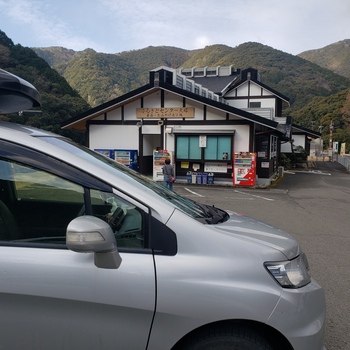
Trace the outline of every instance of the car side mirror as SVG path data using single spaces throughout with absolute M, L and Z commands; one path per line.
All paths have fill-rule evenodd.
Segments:
M 118 251 L 115 236 L 110 226 L 104 221 L 93 216 L 85 215 L 87 216 L 81 216 L 74 219 L 68 224 L 66 235 L 66 244 L 69 249 L 76 252 L 84 253 L 93 252 L 94 254 L 95 265 L 100 268 L 113 269 L 119 268 L 122 260 Z

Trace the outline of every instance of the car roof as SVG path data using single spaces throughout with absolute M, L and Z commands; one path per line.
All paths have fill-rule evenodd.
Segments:
M 60 135 L 52 133 L 51 132 L 36 128 L 31 126 L 14 123 L 4 121 L 0 121 L 0 124 L 1 128 L 5 128 L 9 130 L 7 131 L 12 131 L 24 133 L 34 137 L 38 136 L 42 137 L 49 136 L 57 137 L 61 137 Z
M 26 147 L 46 155 L 60 160 L 65 163 L 73 166 L 93 176 L 103 180 L 105 183 L 118 190 L 125 193 L 143 203 L 147 203 L 148 207 L 152 208 L 153 212 L 159 214 L 158 218 L 162 217 L 161 221 L 166 221 L 174 210 L 174 207 L 160 199 L 153 191 L 149 191 L 135 180 L 126 175 L 121 172 L 117 174 L 95 162 L 93 163 L 78 154 L 73 153 L 68 150 L 50 142 L 45 142 L 45 139 L 52 137 L 59 139 L 68 139 L 63 136 L 29 126 L 0 121 L 0 139 L 19 145 Z

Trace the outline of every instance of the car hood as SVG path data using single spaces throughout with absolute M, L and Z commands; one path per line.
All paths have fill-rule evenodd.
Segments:
M 230 219 L 223 223 L 217 224 L 214 226 L 219 231 L 234 235 L 235 237 L 239 236 L 239 238 L 259 244 L 266 245 L 281 252 L 289 259 L 293 259 L 300 254 L 300 248 L 296 240 L 292 236 L 281 230 L 264 223 L 243 215 L 229 211 L 225 211 L 230 214 Z

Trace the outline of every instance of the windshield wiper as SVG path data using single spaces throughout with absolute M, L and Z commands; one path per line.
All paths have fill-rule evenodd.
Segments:
M 204 204 L 196 202 L 195 202 L 202 210 L 206 217 L 206 222 L 209 224 L 216 224 L 220 222 L 223 222 L 227 220 L 229 216 L 225 211 L 215 207 L 216 206 L 211 206 Z

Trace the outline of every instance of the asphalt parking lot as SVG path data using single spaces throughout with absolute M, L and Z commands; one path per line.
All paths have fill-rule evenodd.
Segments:
M 298 170 L 287 172 L 283 178 L 274 186 L 264 189 L 239 188 L 230 186 L 183 184 L 175 183 L 174 190 L 184 196 L 195 200 L 250 216 L 282 229 L 295 236 L 306 254 L 310 263 L 312 276 L 318 281 L 325 290 L 327 302 L 327 315 L 325 339 L 326 350 L 350 350 L 350 298 L 349 285 L 350 247 L 350 174 L 339 163 L 331 162 L 318 162 L 315 168 L 307 170 Z

